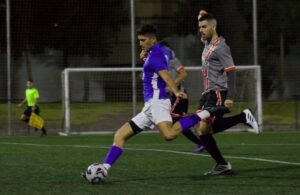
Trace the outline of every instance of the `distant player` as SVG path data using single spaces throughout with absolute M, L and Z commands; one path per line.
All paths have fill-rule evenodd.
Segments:
M 27 106 L 26 109 L 21 116 L 20 120 L 24 121 L 25 123 L 29 123 L 30 117 L 32 112 L 33 112 L 38 115 L 40 114 L 40 109 L 38 105 L 39 92 L 34 86 L 33 80 L 28 80 L 26 84 L 27 88 L 25 91 L 25 98 L 19 105 L 19 107 L 22 107 L 26 102 Z M 42 133 L 41 136 L 46 136 L 47 134 L 47 132 L 44 126 L 41 129 Z

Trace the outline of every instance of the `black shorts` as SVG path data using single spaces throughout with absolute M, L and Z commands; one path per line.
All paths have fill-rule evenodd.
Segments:
M 32 107 L 31 106 L 27 106 L 27 107 L 23 114 L 27 116 L 27 117 L 31 117 L 30 116 L 32 112 Z M 39 115 L 40 113 L 40 109 L 37 105 L 36 108 L 34 112 L 35 114 Z
M 219 106 L 224 106 L 224 103 L 226 99 L 227 93 L 227 91 L 210 91 L 202 95 L 199 105 L 199 109 L 203 109 L 208 108 Z M 216 117 L 222 117 L 224 113 L 218 113 L 220 114 L 216 114 Z
M 172 104 L 171 110 L 171 114 L 173 121 L 174 122 L 175 122 L 185 115 L 188 111 L 189 100 L 187 99 L 177 99 L 175 95 L 174 95 L 170 97 L 171 101 L 171 106 Z

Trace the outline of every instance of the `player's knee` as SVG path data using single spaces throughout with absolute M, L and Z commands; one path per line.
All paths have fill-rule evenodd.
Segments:
M 203 129 L 201 132 L 202 136 L 203 135 L 211 134 L 211 133 L 208 128 L 207 129 Z
M 119 141 L 124 142 L 127 138 L 127 137 L 125 133 L 124 133 L 120 130 L 118 130 L 114 135 L 114 141 L 117 142 L 121 142 Z
M 175 139 L 175 137 L 173 136 L 164 136 L 164 139 L 167 141 L 171 141 Z
M 175 139 L 176 137 L 176 135 L 169 133 L 163 133 L 163 138 L 167 141 L 171 141 Z
M 207 123 L 203 122 L 201 122 L 199 126 L 196 130 L 196 131 L 198 135 L 199 136 L 204 135 L 211 134 L 211 128 L 209 128 L 209 125 Z
M 212 134 L 212 130 L 210 126 L 206 126 L 205 128 L 201 129 L 200 130 L 202 135 Z
M 126 141 L 127 140 L 132 136 L 136 134 L 136 133 L 133 129 L 130 123 L 126 123 L 115 133 L 114 138 L 114 143 L 119 146 L 120 145 L 124 145 L 124 144 Z
M 174 133 L 175 132 L 171 130 L 171 127 L 170 129 L 166 128 L 159 128 L 160 132 L 162 136 L 166 141 L 170 141 L 176 138 L 177 135 Z

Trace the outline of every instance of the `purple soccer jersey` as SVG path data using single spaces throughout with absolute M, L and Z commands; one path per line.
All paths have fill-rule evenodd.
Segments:
M 168 99 L 170 95 L 166 90 L 166 84 L 163 80 L 159 75 L 158 72 L 164 70 L 168 70 L 168 65 L 171 58 L 172 60 L 172 51 L 165 46 L 160 44 L 155 44 L 149 52 L 146 60 L 143 66 L 143 85 L 144 101 L 146 102 L 150 100 L 151 99 Z

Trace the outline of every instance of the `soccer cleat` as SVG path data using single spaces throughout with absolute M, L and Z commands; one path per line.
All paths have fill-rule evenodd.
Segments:
M 197 148 L 194 149 L 194 153 L 201 153 L 205 152 L 206 149 L 205 148 L 203 145 L 198 145 Z
M 233 173 L 232 171 L 232 167 L 230 163 L 228 161 L 227 165 L 219 164 L 214 165 L 214 166 L 211 171 L 204 173 L 204 175 L 209 176 L 225 175 L 229 175 Z
M 246 109 L 243 111 L 245 114 L 246 121 L 245 124 L 246 125 L 252 128 L 249 128 L 247 129 L 248 131 L 254 133 L 259 134 L 260 132 L 258 125 L 258 124 L 250 109 Z

